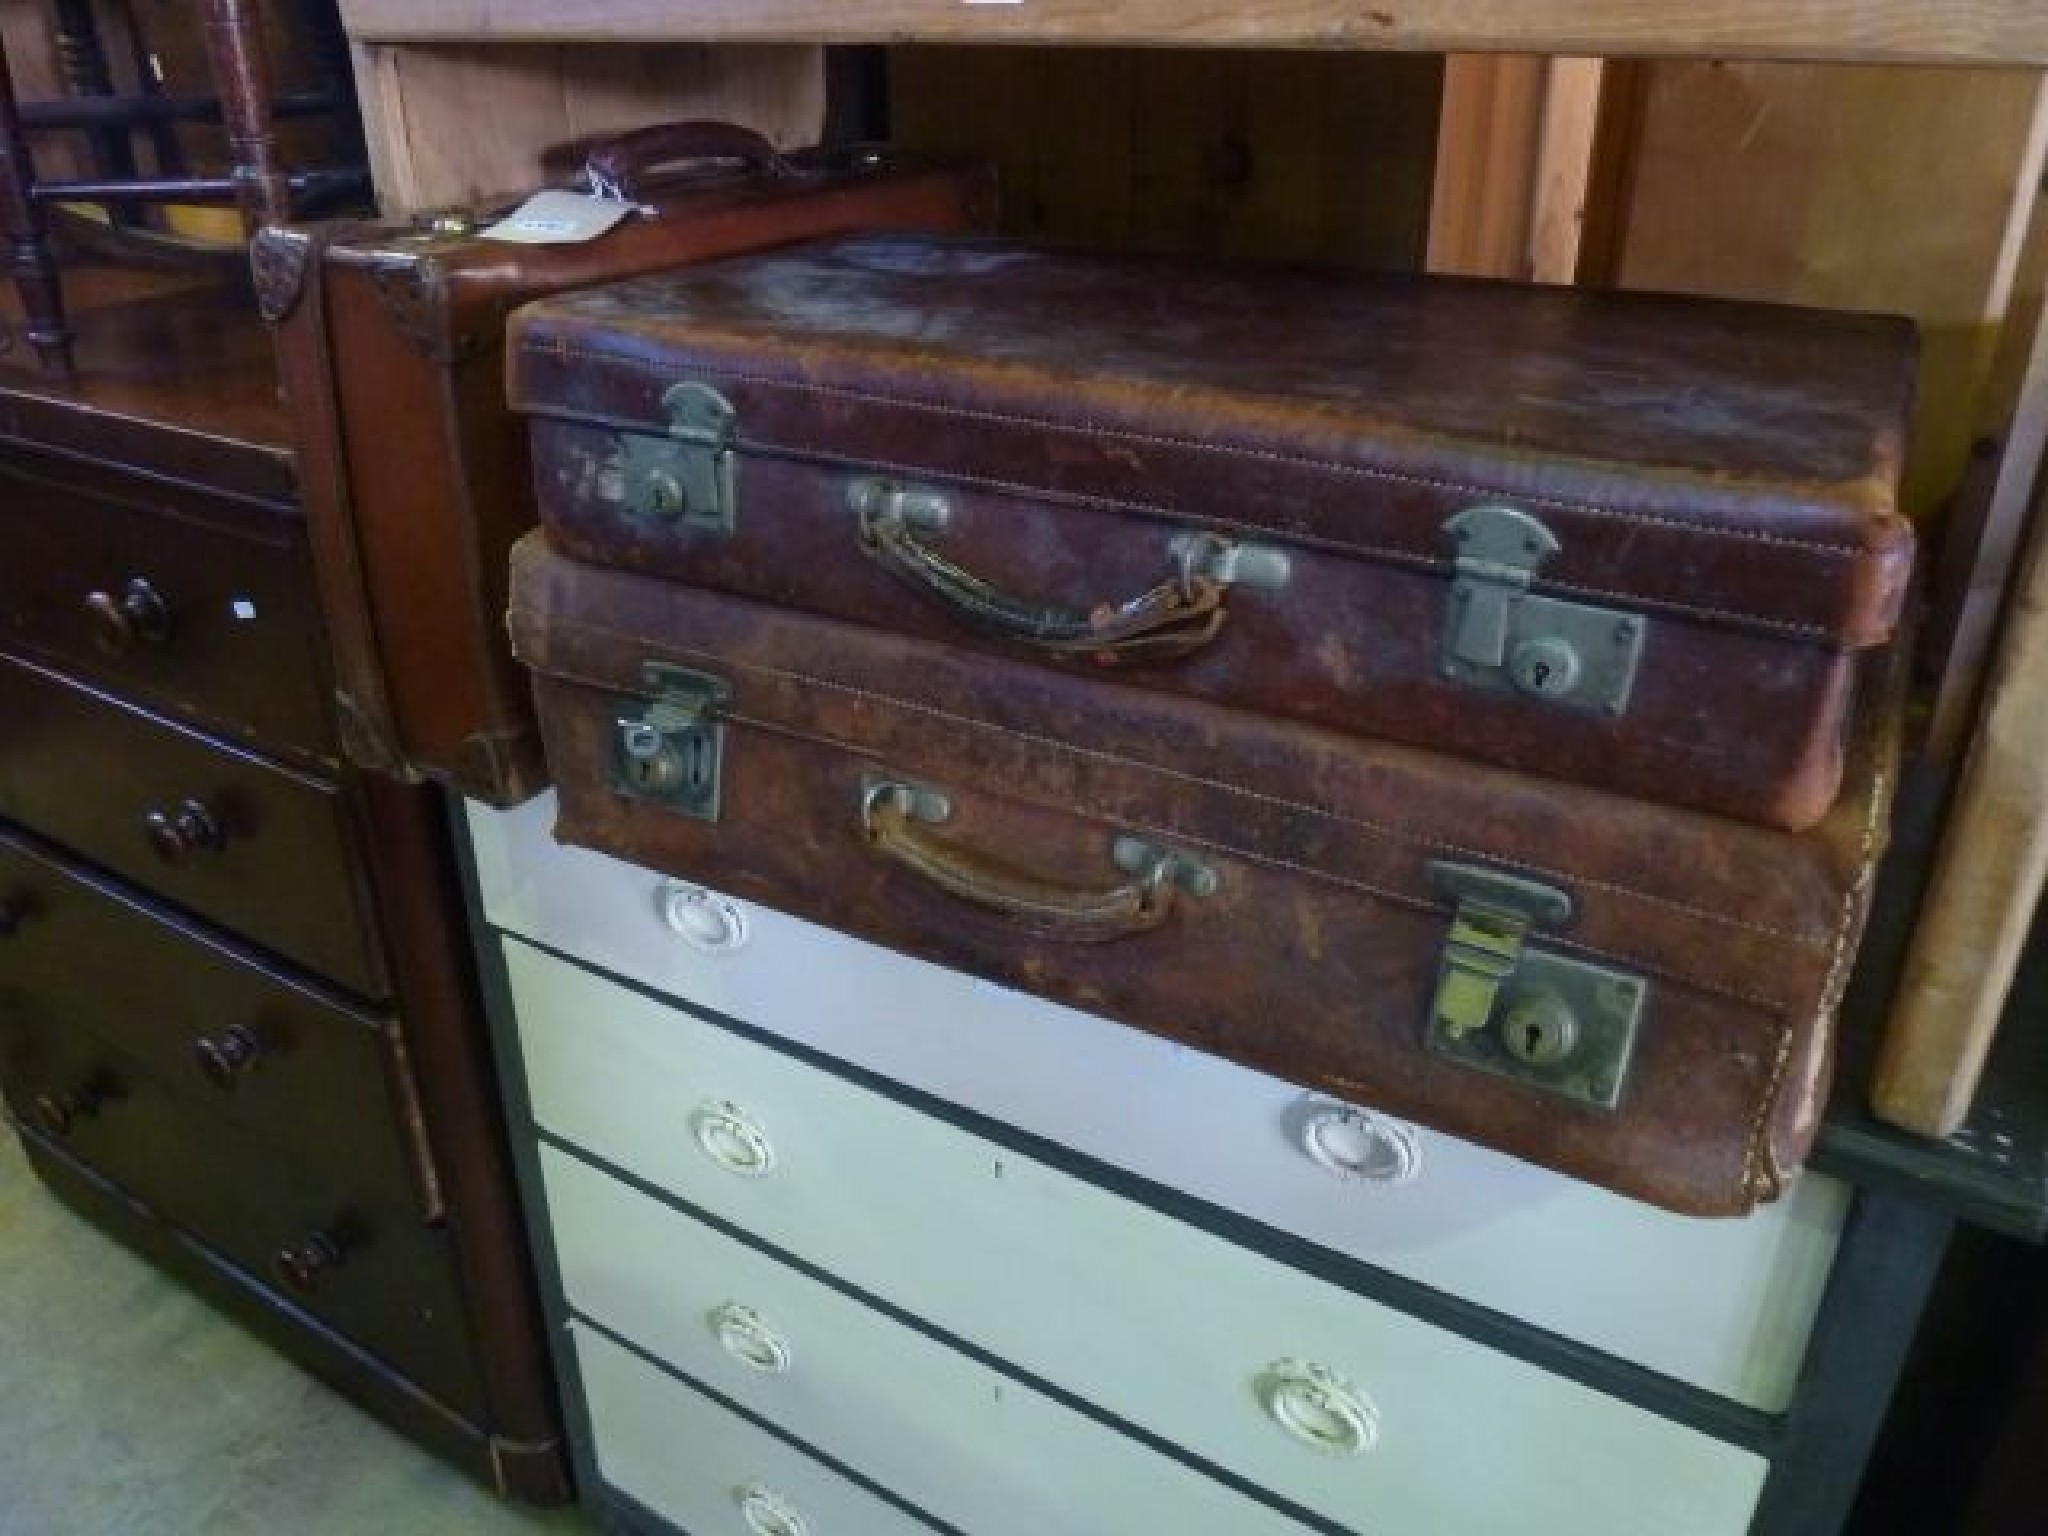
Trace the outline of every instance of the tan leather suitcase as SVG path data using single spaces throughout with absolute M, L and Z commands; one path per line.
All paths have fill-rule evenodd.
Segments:
M 534 533 L 514 548 L 511 619 L 516 651 L 530 665 L 560 799 L 558 836 L 1134 1025 L 1684 1212 L 1734 1214 L 1778 1193 L 1811 1139 L 1826 1098 L 1831 1016 L 1849 971 L 1885 833 L 1900 721 L 1897 651 L 1877 655 L 1839 803 L 1812 831 L 1791 833 L 1217 706 L 1199 699 L 803 614 L 558 556 Z
M 541 517 L 559 551 L 924 638 L 963 640 L 1171 692 L 1789 829 L 1813 824 L 1835 800 L 1859 654 L 1892 635 L 1912 568 L 1913 532 L 1893 507 L 1915 357 L 1907 321 L 1770 306 L 1445 279 L 1388 279 L 1053 250 L 1000 241 L 893 236 L 820 242 L 544 300 L 513 317 L 512 403 L 533 418 Z
M 628 274 L 853 228 L 975 228 L 993 217 L 993 181 L 984 170 L 912 165 L 873 145 L 778 154 L 763 138 L 731 124 L 666 124 L 602 143 L 589 154 L 588 174 L 641 209 L 589 244 L 529 245 L 479 238 L 476 220 L 327 225 L 264 231 L 253 249 L 260 301 L 274 329 L 294 422 L 315 569 L 333 647 L 344 750 L 359 765 L 405 777 L 426 775 L 493 804 L 515 803 L 546 784 L 524 681 L 506 653 L 503 632 L 505 554 L 511 542 L 534 521 L 525 431 L 504 409 L 501 340 L 506 314 L 521 300 Z

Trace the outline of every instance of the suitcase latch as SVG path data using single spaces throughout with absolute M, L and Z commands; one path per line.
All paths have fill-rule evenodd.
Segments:
M 1531 929 L 1562 927 L 1574 915 L 1571 897 L 1561 889 L 1498 870 L 1433 860 L 1427 868 L 1433 889 L 1455 904 L 1425 1032 L 1430 1050 L 1467 1066 L 1510 1077 L 1585 1104 L 1611 1109 L 1619 1102 L 1647 989 L 1643 978 L 1530 944 Z
M 648 521 L 721 534 L 731 534 L 736 517 L 736 410 L 717 390 L 692 380 L 669 387 L 661 399 L 670 421 L 666 437 L 631 432 L 623 433 L 623 497 L 631 513 Z
M 1537 518 L 1510 506 L 1484 505 L 1461 510 L 1443 525 L 1458 549 L 1439 662 L 1441 676 L 1461 684 L 1617 717 L 1626 711 L 1648 623 L 1641 615 L 1533 594 L 1530 590 L 1537 568 L 1562 546 Z
M 642 670 L 650 697 L 636 711 L 624 710 L 614 719 L 612 786 L 623 797 L 657 804 L 696 819 L 716 820 L 719 814 L 720 778 L 724 728 L 718 717 L 731 700 L 731 686 L 719 677 L 658 663 L 647 663 Z

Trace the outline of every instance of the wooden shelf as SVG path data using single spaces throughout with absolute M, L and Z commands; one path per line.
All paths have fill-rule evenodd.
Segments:
M 1704 56 L 1996 66 L 2048 65 L 2048 6 L 2037 0 L 1587 0 L 1266 0 L 1254 5 L 1174 0 L 724 0 L 441 0 L 341 0 L 345 26 L 358 42 L 625 41 L 860 43 L 1053 43 L 1542 53 L 1623 56 Z

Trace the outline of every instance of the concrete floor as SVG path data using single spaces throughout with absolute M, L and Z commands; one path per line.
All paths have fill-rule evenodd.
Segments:
M 582 1536 L 592 1528 L 574 1511 L 536 1513 L 511 1507 L 374 1421 L 83 1221 L 50 1196 L 28 1167 L 14 1135 L 0 1127 L 0 1536 Z

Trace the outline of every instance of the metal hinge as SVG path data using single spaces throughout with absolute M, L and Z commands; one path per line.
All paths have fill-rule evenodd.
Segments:
M 630 432 L 622 434 L 624 502 L 632 513 L 649 521 L 730 535 L 736 519 L 736 410 L 720 393 L 707 385 L 688 380 L 670 387 L 661 398 L 670 420 L 666 437 Z
M 1586 1104 L 1611 1109 L 1619 1102 L 1647 990 L 1645 979 L 1530 944 L 1531 929 L 1560 927 L 1572 920 L 1573 902 L 1562 889 L 1501 871 L 1435 860 L 1427 868 L 1435 891 L 1454 905 L 1425 1033 L 1430 1050 L 1463 1064 L 1514 1078 Z
M 1438 666 L 1443 677 L 1471 687 L 1517 693 L 1536 700 L 1617 716 L 1626 710 L 1648 625 L 1641 615 L 1535 595 L 1530 590 L 1537 568 L 1562 548 L 1556 538 L 1535 517 L 1509 506 L 1485 505 L 1464 509 L 1443 525 L 1459 547 Z
M 646 689 L 652 696 L 635 711 L 622 711 L 614 720 L 612 787 L 630 799 L 651 802 L 696 819 L 716 820 L 719 814 L 721 769 L 724 727 L 717 717 L 731 702 L 731 685 L 716 676 L 650 661 L 643 668 Z

